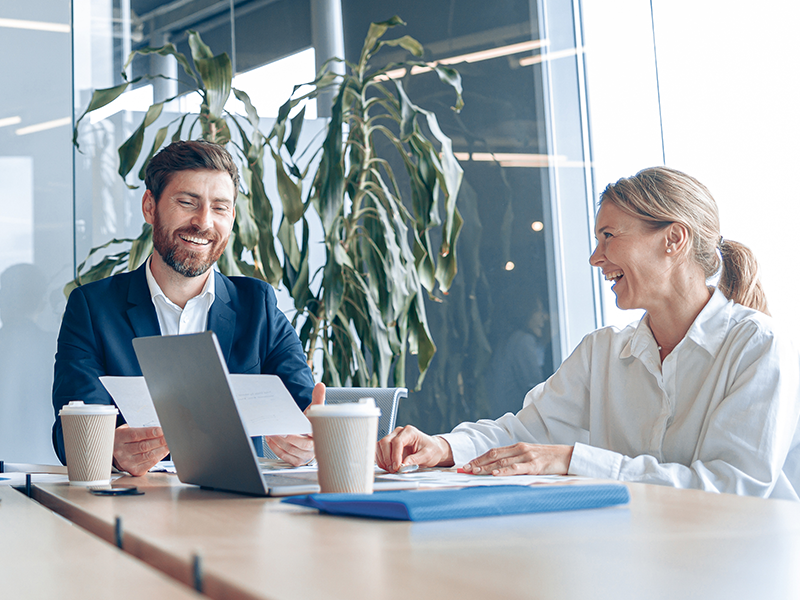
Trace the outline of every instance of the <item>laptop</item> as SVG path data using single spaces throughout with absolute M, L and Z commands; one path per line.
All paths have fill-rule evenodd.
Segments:
M 282 496 L 315 493 L 320 492 L 316 472 L 264 472 L 240 414 L 235 393 L 231 385 L 228 369 L 215 334 L 210 332 L 172 336 L 135 337 L 133 345 L 169 448 L 176 472 L 181 482 L 215 489 L 261 496 Z M 410 482 L 376 480 L 375 490 L 413 487 Z

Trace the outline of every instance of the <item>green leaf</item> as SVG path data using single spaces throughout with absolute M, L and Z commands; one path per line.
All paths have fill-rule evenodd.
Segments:
M 285 145 L 291 157 L 293 156 L 297 148 L 297 145 L 304 121 L 305 105 L 296 116 L 291 119 L 291 131 L 288 139 L 286 140 Z
M 138 174 L 138 178 L 142 181 L 145 181 L 146 170 L 147 166 L 154 155 L 161 147 L 166 138 L 170 126 L 166 126 L 159 129 L 156 134 L 151 149 L 143 163 Z
M 391 365 L 391 358 L 393 354 L 389 344 L 387 326 L 383 319 L 375 299 L 370 292 L 369 287 L 360 275 L 354 272 L 353 274 L 366 302 L 369 318 L 370 335 L 366 340 L 368 345 L 372 347 L 372 358 L 375 365 L 380 387 L 388 387 L 388 377 Z
M 426 313 L 422 296 L 419 292 L 415 297 L 409 315 L 409 344 L 412 354 L 417 354 L 417 359 L 420 373 L 415 388 L 418 391 L 421 387 L 430 364 L 433 357 L 436 352 L 436 347 L 433 341 L 428 325 Z
M 152 252 L 153 248 L 152 233 L 152 226 L 146 222 L 142 228 L 142 233 L 136 239 L 132 240 L 129 252 L 127 268 L 130 271 L 137 269 L 146 259 Z
M 456 112 L 460 112 L 464 105 L 462 94 L 463 91 L 461 77 L 459 73 L 453 68 L 440 65 L 436 65 L 434 69 L 441 81 L 453 87 L 457 94 L 456 104 L 453 108 Z
M 79 151 L 78 136 L 78 126 L 82 119 L 88 114 L 111 103 L 115 100 L 127 90 L 128 86 L 140 80 L 141 77 L 133 81 L 124 83 L 110 88 L 95 90 L 86 109 L 77 120 L 73 132 L 73 143 Z
M 188 41 L 192 55 L 192 57 L 195 62 L 200 59 L 208 59 L 214 56 L 209 46 L 203 42 L 198 32 L 194 30 L 188 30 Z
M 327 345 L 322 346 L 325 365 L 325 374 L 331 378 L 327 384 L 332 387 L 342 387 L 342 381 L 339 375 L 339 370 L 336 362 L 330 352 Z
M 323 291 L 323 301 L 325 309 L 325 318 L 329 321 L 338 313 L 344 298 L 344 281 L 341 263 L 336 260 L 333 253 L 329 251 L 323 273 L 322 289 Z
M 295 271 L 299 270 L 301 257 L 300 251 L 295 234 L 293 225 L 284 217 L 281 221 L 278 232 L 278 237 L 284 250 L 285 260 L 289 262 Z
M 377 46 L 373 54 L 380 50 L 384 46 L 388 46 L 393 47 L 400 46 L 407 50 L 415 56 L 420 57 L 424 54 L 423 46 L 415 39 L 407 35 L 400 38 L 391 40 L 381 41 Z
M 184 114 L 180 119 L 177 128 L 172 137 L 171 140 L 173 143 L 182 139 L 181 135 L 182 131 L 185 121 L 190 114 Z
M 324 230 L 329 236 L 334 222 L 341 213 L 344 202 L 344 169 L 342 147 L 343 107 L 343 99 L 346 87 L 342 87 L 332 107 L 332 114 L 326 138 L 323 144 L 323 152 L 314 185 L 317 191 L 317 209 L 322 221 Z
M 123 78 L 134 58 L 138 55 L 145 56 L 155 54 L 162 56 L 173 56 L 182 67 L 187 74 L 195 83 L 196 87 L 201 87 L 201 84 L 191 67 L 189 62 L 185 55 L 177 51 L 176 47 L 172 43 L 168 43 L 161 47 L 148 47 L 143 49 L 132 51 L 129 55 L 122 71 Z M 151 77 L 164 77 L 160 75 L 151 75 Z
M 302 191 L 301 184 L 295 183 L 285 171 L 281 157 L 270 147 L 271 154 L 276 165 L 277 188 L 281 199 L 284 215 L 291 225 L 299 221 L 303 215 L 305 208 L 302 201 Z
M 201 107 L 199 120 L 201 124 L 203 139 L 224 146 L 231 140 L 231 133 L 226 120 L 222 117 L 216 118 L 211 115 L 208 106 L 204 103 Z
M 459 211 L 456 209 L 453 214 L 451 231 L 451 239 L 443 241 L 442 247 L 446 246 L 451 250 L 447 254 L 441 255 L 438 260 L 435 273 L 436 279 L 439 283 L 442 292 L 447 292 L 451 286 L 457 272 L 456 247 L 456 242 L 463 224 L 463 219 Z
M 360 350 L 360 341 L 353 334 L 350 324 L 351 320 L 347 315 L 340 311 L 337 316 L 338 326 L 337 331 L 342 331 L 343 337 L 348 340 L 349 352 L 348 356 L 355 356 L 356 362 L 358 366 L 357 370 L 361 377 L 358 385 L 365 386 L 367 382 L 364 376 L 369 371 L 364 353 Z
M 237 100 L 238 99 L 244 104 L 248 120 L 253 130 L 253 138 L 252 143 L 248 138 L 245 132 L 239 125 L 238 121 L 234 116 L 232 119 L 239 130 L 242 141 L 245 146 L 245 153 L 249 160 L 263 155 L 262 147 L 264 138 L 260 130 L 260 118 L 248 95 L 243 91 L 231 88 Z
M 435 266 L 429 250 L 430 241 L 427 237 L 427 232 L 421 237 L 418 230 L 414 228 L 414 245 L 413 250 L 415 258 L 417 270 L 422 284 L 428 292 L 432 291 L 435 285 Z M 423 238 L 428 244 L 423 243 Z
M 257 245 L 259 237 L 259 231 L 253 215 L 251 199 L 249 194 L 239 193 L 236 202 L 236 215 L 235 224 L 237 235 L 243 246 L 251 250 Z
M 252 273 L 244 273 L 240 267 L 241 261 L 237 260 L 233 248 L 236 244 L 235 239 L 236 233 L 232 232 L 228 242 L 222 254 L 218 260 L 217 264 L 219 271 L 228 276 L 239 276 L 243 275 L 252 276 Z
M 164 102 L 160 102 L 149 107 L 141 124 L 128 139 L 120 147 L 118 151 L 120 164 L 118 172 L 124 181 L 133 168 L 139 157 L 141 152 L 146 128 L 152 124 L 160 115 L 162 111 Z M 129 189 L 134 189 L 137 187 L 128 185 Z
M 205 90 L 204 95 L 205 103 L 208 107 L 210 115 L 213 119 L 219 119 L 222 115 L 223 110 L 227 101 L 230 96 L 232 87 L 232 68 L 230 58 L 224 53 L 211 58 L 195 58 L 195 65 L 202 79 Z
M 357 68 L 359 72 L 364 72 L 366 64 L 377 49 L 376 46 L 377 41 L 382 37 L 389 28 L 407 24 L 397 16 L 393 16 L 392 18 L 386 21 L 374 23 L 371 24 L 364 42 L 361 54 Z
M 282 268 L 276 253 L 274 243 L 274 235 L 272 229 L 272 221 L 273 213 L 270 202 L 263 187 L 263 180 L 261 176 L 261 170 L 254 168 L 251 191 L 251 200 L 254 218 L 259 230 L 258 246 L 252 249 L 257 262 L 257 266 L 263 273 L 264 277 L 269 283 L 276 285 L 280 282 L 282 275 Z
M 289 290 L 294 300 L 295 307 L 299 310 L 306 306 L 309 301 L 313 296 L 309 287 L 309 264 L 308 260 L 309 240 L 309 228 L 307 220 L 303 218 L 303 241 L 300 253 L 299 270 L 294 267 L 291 263 L 284 265 L 284 282 Z

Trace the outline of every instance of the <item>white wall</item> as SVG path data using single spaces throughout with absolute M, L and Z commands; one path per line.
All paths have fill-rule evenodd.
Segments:
M 772 0 L 759 2 L 696 0 L 653 0 L 654 29 L 658 63 L 658 89 L 656 85 L 650 0 L 587 0 L 583 2 L 587 60 L 587 74 L 597 190 L 602 190 L 606 183 L 661 161 L 658 94 L 659 90 L 666 164 L 691 174 L 710 187 L 721 209 L 723 236 L 748 244 L 757 254 L 773 315 L 800 340 L 800 315 L 794 307 L 800 286 L 796 280 L 793 248 L 795 224 L 800 216 L 800 196 L 793 175 L 800 160 L 798 108 L 800 104 L 800 86 L 797 82 L 800 60 L 795 31 L 800 18 L 800 3 Z M 606 307 L 606 322 L 621 323 L 637 317 L 614 309 L 612 296 Z
M 777 0 L 716 2 L 691 0 L 658 0 L 654 2 L 655 30 L 658 52 L 666 158 L 668 164 L 694 175 L 708 186 L 720 206 L 722 236 L 750 245 L 758 258 L 772 314 L 800 339 L 800 313 L 796 308 L 799 290 L 795 252 L 796 223 L 800 220 L 800 194 L 795 178 L 800 162 L 800 120 L 797 115 L 800 108 L 800 54 L 796 32 L 800 17 L 800 3 Z

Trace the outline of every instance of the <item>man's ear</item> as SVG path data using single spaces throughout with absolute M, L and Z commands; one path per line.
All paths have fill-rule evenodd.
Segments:
M 153 225 L 156 206 L 156 202 L 154 197 L 150 190 L 146 190 L 142 199 L 142 211 L 146 223 Z

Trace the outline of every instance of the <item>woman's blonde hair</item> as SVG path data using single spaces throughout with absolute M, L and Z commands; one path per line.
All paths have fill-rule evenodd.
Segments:
M 608 185 L 601 195 L 600 203 L 608 201 L 628 213 L 645 221 L 654 229 L 660 229 L 679 222 L 689 231 L 693 259 L 700 265 L 708 280 L 721 269 L 718 288 L 729 299 L 769 315 L 766 297 L 758 278 L 758 264 L 752 251 L 743 244 L 721 237 L 718 208 L 708 189 L 694 178 L 679 171 L 665 167 L 652 167 Z

